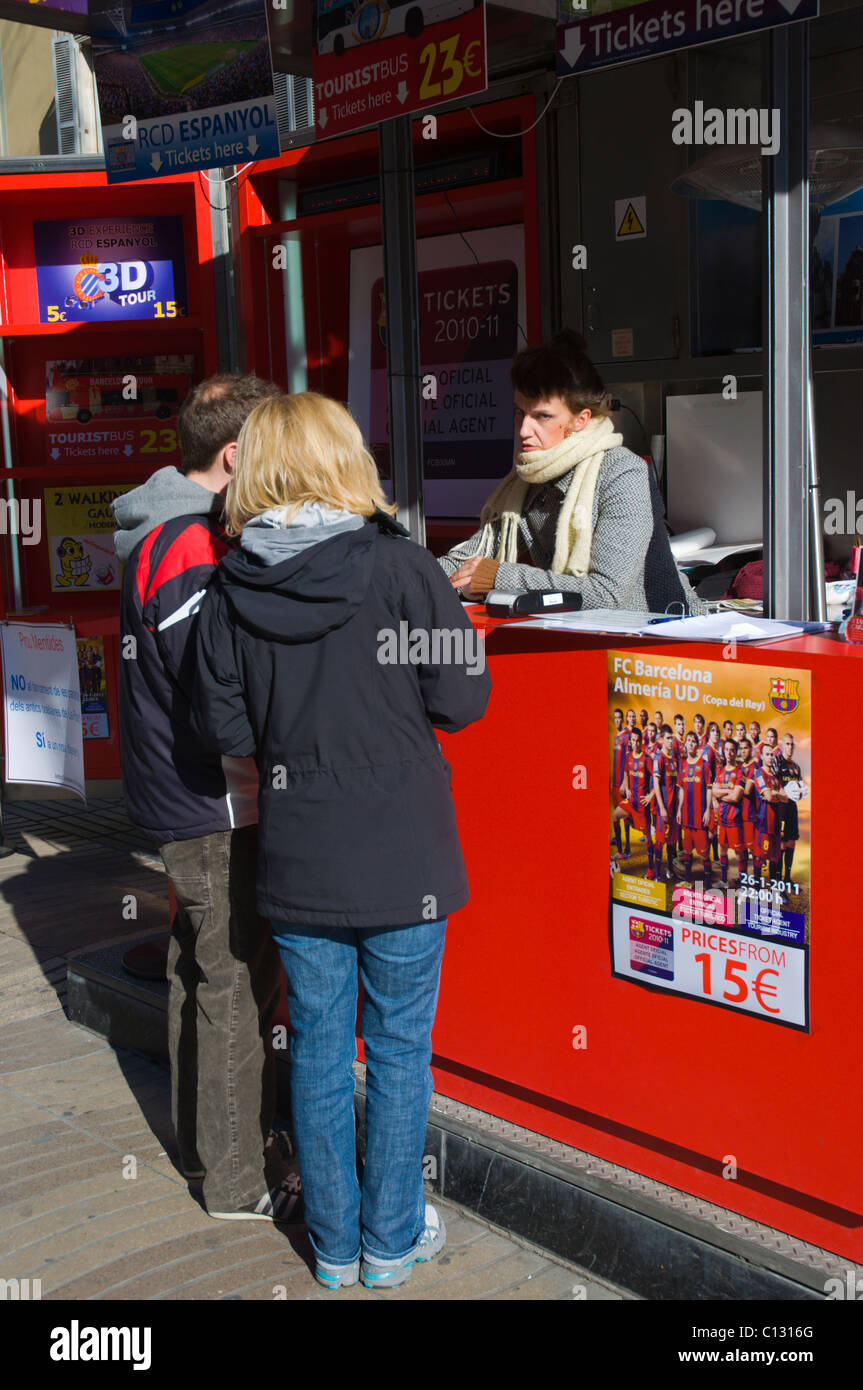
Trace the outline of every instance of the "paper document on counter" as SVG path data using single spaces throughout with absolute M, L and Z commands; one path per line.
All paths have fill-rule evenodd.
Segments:
M 592 633 L 621 633 L 638 636 L 645 628 L 649 628 L 651 619 L 664 620 L 664 614 L 613 609 L 595 609 L 527 619 L 518 623 L 519 628 L 541 628 L 556 631 L 570 631 Z
M 674 618 L 652 613 L 597 609 L 581 612 L 529 619 L 519 623 L 519 628 L 542 628 L 547 630 L 592 633 L 623 633 L 653 638 L 658 641 L 675 640 L 721 642 L 735 641 L 740 642 L 775 641 L 799 636 L 806 630 L 802 625 L 742 615 L 730 612 Z
M 649 626 L 643 635 L 692 641 L 739 642 L 774 641 L 800 636 L 805 630 L 803 625 L 729 612 L 721 612 L 683 618 L 663 619 L 658 623 Z

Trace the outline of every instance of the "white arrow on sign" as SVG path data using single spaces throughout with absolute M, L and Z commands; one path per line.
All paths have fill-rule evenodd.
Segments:
M 55 447 L 51 450 L 51 458 L 55 459 L 59 458 L 60 454 L 59 448 Z
M 407 98 L 408 94 L 408 87 L 406 82 L 402 81 L 399 85 L 397 92 L 397 98 L 400 103 L 403 104 Z
M 151 162 L 154 171 L 158 172 L 162 163 L 162 156 L 157 152 L 152 155 Z
M 566 30 L 563 46 L 561 51 L 570 68 L 574 69 L 586 47 L 582 42 L 580 36 L 580 26 L 572 26 Z
M 250 155 L 254 156 L 259 148 L 257 137 L 253 133 L 248 140 L 248 148 Z
M 803 0 L 779 0 L 783 7 L 788 13 L 793 15 Z
M 124 452 L 127 456 L 133 454 L 133 447 L 128 444 L 124 448 Z
M 317 120 L 322 129 L 326 127 L 328 121 L 328 117 L 326 108 L 319 108 Z

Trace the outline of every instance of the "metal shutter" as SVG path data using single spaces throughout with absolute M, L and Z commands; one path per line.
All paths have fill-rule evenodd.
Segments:
M 310 143 L 314 139 L 313 126 L 314 122 L 313 107 L 313 87 L 311 79 L 276 72 L 274 76 L 274 88 L 280 144 L 283 150 L 299 144 Z M 303 133 L 306 138 L 300 138 L 299 133 Z
M 71 35 L 62 35 L 53 37 L 52 44 L 58 148 L 60 154 L 71 154 L 78 152 L 77 47 Z

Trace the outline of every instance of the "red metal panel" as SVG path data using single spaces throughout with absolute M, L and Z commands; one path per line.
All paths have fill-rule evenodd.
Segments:
M 779 648 L 738 649 L 738 659 L 779 671 L 790 666 L 813 670 L 812 759 L 813 810 L 810 1035 L 611 977 L 608 931 L 609 863 L 606 643 L 507 632 L 490 639 L 489 663 L 495 689 L 482 723 L 445 740 L 472 893 L 470 905 L 451 920 L 434 1045 L 437 1090 L 858 1260 L 863 1258 L 863 1186 L 860 1179 L 861 1095 L 857 1018 L 863 954 L 848 855 L 856 852 L 847 825 L 849 795 L 835 764 L 838 730 L 847 729 L 858 705 L 863 651 L 818 639 L 784 642 Z M 687 661 L 717 660 L 718 647 L 685 647 Z M 587 767 L 587 788 L 573 790 L 572 768 Z M 587 1049 L 573 1049 L 573 1028 L 587 1028 Z M 730 1155 L 738 1167 L 736 1182 L 721 1178 Z M 681 647 L 644 647 L 679 658 Z

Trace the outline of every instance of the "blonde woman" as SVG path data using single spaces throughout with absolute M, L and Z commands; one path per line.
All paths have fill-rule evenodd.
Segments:
M 241 544 L 221 563 L 199 617 L 197 706 L 202 729 L 223 754 L 256 756 L 259 770 L 259 911 L 268 918 L 286 971 L 292 1024 L 292 1111 L 317 1281 L 333 1290 L 362 1281 L 371 1288 L 403 1283 L 415 1261 L 429 1259 L 442 1248 L 446 1234 L 437 1214 L 423 1199 L 422 1160 L 430 1092 L 431 1037 L 447 916 L 469 896 L 445 762 L 433 730 L 457 731 L 484 714 L 490 687 L 473 629 L 437 563 L 391 518 L 374 462 L 344 406 L 313 393 L 273 398 L 252 412 L 240 435 L 226 502 L 227 529 Z M 353 1071 L 358 977 L 364 985 L 362 1024 L 367 1069 L 366 1154 L 361 1180 L 356 1171 Z

